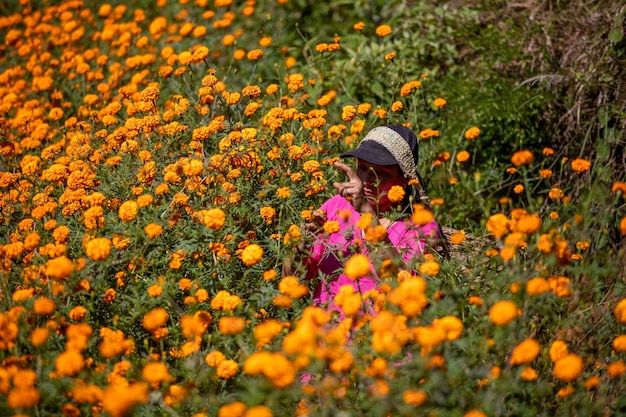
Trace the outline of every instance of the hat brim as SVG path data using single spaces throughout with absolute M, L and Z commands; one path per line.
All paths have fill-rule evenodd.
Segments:
M 373 141 L 363 141 L 357 149 L 341 154 L 340 157 L 355 157 L 374 165 L 387 166 L 398 165 L 398 161 L 393 156 L 385 147 Z

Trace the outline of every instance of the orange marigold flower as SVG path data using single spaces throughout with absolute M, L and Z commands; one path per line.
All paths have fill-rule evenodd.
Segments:
M 607 368 L 607 372 L 610 377 L 613 378 L 617 377 L 625 373 L 626 373 L 626 363 L 621 359 L 618 360 L 609 364 Z
M 516 167 L 518 167 L 524 165 L 529 165 L 533 160 L 534 158 L 533 153 L 527 150 L 522 150 L 514 153 L 511 159 L 512 164 Z
M 344 270 L 344 274 L 348 276 L 351 280 L 356 280 L 360 278 L 369 274 L 371 266 L 369 259 L 366 255 L 360 254 L 355 254 L 348 259 L 345 264 Z
M 105 260 L 110 255 L 112 243 L 110 239 L 106 238 L 95 238 L 88 241 L 86 245 L 85 251 L 88 257 L 94 261 L 98 261 Z
M 253 61 L 255 61 L 261 59 L 263 56 L 263 51 L 259 49 L 255 49 L 248 52 L 247 55 L 248 60 Z
M 623 298 L 618 302 L 613 311 L 614 315 L 617 320 L 618 321 L 622 323 L 626 323 L 626 298 Z
M 222 228 L 226 221 L 226 214 L 222 209 L 218 208 L 214 208 L 207 210 L 200 210 L 194 214 L 194 218 L 195 218 L 207 227 L 214 230 L 218 230 Z
M 218 323 L 218 329 L 221 334 L 226 335 L 234 335 L 243 332 L 245 325 L 245 319 L 239 317 L 229 316 L 221 317 Z
M 457 161 L 462 163 L 468 161 L 470 158 L 470 154 L 466 150 L 462 150 L 464 151 L 460 151 L 456 156 L 456 159 Z
M 403 101 L 396 100 L 398 101 L 394 101 L 391 106 L 391 111 L 394 112 L 399 112 L 403 109 L 404 105 L 402 102 Z
M 37 347 L 43 344 L 47 341 L 49 334 L 49 329 L 44 327 L 39 327 L 32 330 L 31 334 L 30 339 L 33 346 Z
M 538 378 L 538 374 L 536 370 L 534 368 L 530 367 L 525 367 L 520 374 L 521 379 L 525 381 L 532 381 L 537 379 Z
M 392 28 L 388 25 L 384 24 L 378 26 L 375 31 L 376 35 L 380 37 L 385 37 L 391 34 L 392 32 Z
M 464 135 L 467 140 L 473 140 L 477 138 L 480 134 L 480 129 L 477 127 L 472 127 L 466 130 Z
M 227 359 L 222 361 L 217 365 L 216 372 L 218 377 L 224 379 L 228 379 L 234 377 L 237 373 L 239 369 L 238 363 L 233 360 Z
M 548 292 L 550 291 L 550 285 L 548 281 L 544 278 L 540 277 L 536 277 L 529 280 L 526 285 L 526 293 L 532 296 Z
M 248 407 L 242 402 L 237 401 L 232 403 L 221 406 L 217 413 L 217 417 L 243 417 Z
M 503 300 L 498 302 L 491 307 L 489 311 L 489 317 L 491 322 L 497 325 L 507 325 L 514 319 L 518 316 L 518 308 L 516 304 L 512 301 L 507 300 Z
M 569 353 L 568 345 L 563 341 L 559 340 L 555 340 L 551 345 L 549 351 L 549 355 L 552 362 L 555 362 Z
M 504 236 L 508 232 L 509 228 L 509 219 L 505 215 L 501 213 L 497 213 L 497 214 L 490 216 L 487 222 L 486 227 L 488 232 L 494 235 L 498 239 Z
M 46 297 L 40 297 L 35 300 L 33 307 L 33 312 L 38 315 L 48 315 L 54 312 L 55 307 L 55 303 L 50 298 Z
M 145 314 L 142 321 L 142 325 L 147 331 L 151 332 L 159 328 L 164 326 L 167 322 L 169 317 L 168 312 L 164 308 L 158 307 Z
M 587 160 L 579 158 L 575 159 L 571 161 L 571 166 L 572 168 L 576 173 L 580 174 L 589 170 L 591 166 L 591 162 Z
M 569 353 L 554 362 L 553 374 L 557 379 L 568 382 L 575 380 L 582 372 L 584 368 L 584 363 L 582 358 L 578 354 Z
M 73 273 L 74 269 L 74 264 L 70 259 L 65 256 L 58 257 L 48 260 L 44 266 L 44 273 L 48 276 L 54 279 L 66 279 Z
M 176 379 L 169 374 L 168 368 L 166 364 L 162 362 L 153 362 L 145 365 L 142 371 L 142 375 L 144 379 L 148 382 L 153 385 L 158 385 L 164 382 L 172 382 Z
M 427 208 L 420 204 L 414 204 L 413 207 L 413 212 L 411 216 L 411 220 L 415 225 L 423 226 L 428 224 L 434 221 L 434 214 Z
M 516 346 L 513 350 L 511 355 L 510 364 L 512 365 L 527 364 L 535 360 L 538 356 L 541 350 L 541 345 L 534 339 L 530 338 L 525 340 Z
M 249 267 L 254 265 L 261 261 L 263 257 L 264 253 L 263 248 L 257 244 L 251 244 L 245 247 L 240 255 L 240 258 L 245 265 Z
M 433 105 L 437 108 L 442 108 L 446 106 L 447 105 L 447 101 L 443 98 L 436 98 L 435 100 L 434 98 Z
M 423 275 L 433 276 L 437 275 L 440 271 L 440 267 L 439 263 L 433 260 L 434 261 L 427 261 L 423 263 L 419 266 L 419 273 Z
M 626 352 L 626 335 L 624 334 L 623 334 L 616 337 L 613 342 L 613 348 L 618 352 Z
M 594 388 L 599 385 L 601 381 L 600 377 L 596 376 L 592 376 L 585 381 L 584 386 L 587 390 L 593 389 Z
M 393 51 L 388 53 L 384 56 L 385 60 L 391 61 L 391 60 L 395 59 L 396 56 L 396 52 Z
M 138 212 L 138 205 L 136 201 L 129 200 L 121 204 L 118 211 L 119 218 L 126 223 L 132 221 L 136 216 Z
M 153 238 L 157 237 L 162 234 L 163 230 L 162 226 L 158 224 L 152 223 L 150 223 L 144 227 L 144 231 L 149 238 Z
M 402 201 L 405 196 L 405 191 L 403 187 L 398 185 L 395 185 L 391 187 L 391 188 L 388 192 L 388 198 L 391 202 L 396 203 Z
M 357 31 L 362 31 L 364 28 L 365 27 L 365 23 L 361 21 L 357 23 L 356 22 L 353 26 L 353 29 Z
M 620 192 L 623 194 L 621 195 L 626 195 L 626 182 L 618 181 L 614 183 L 611 188 L 612 193 L 616 193 Z
M 55 360 L 55 369 L 57 374 L 61 376 L 73 376 L 82 370 L 84 366 L 84 359 L 81 353 L 77 350 L 72 349 L 64 352 L 58 355 Z

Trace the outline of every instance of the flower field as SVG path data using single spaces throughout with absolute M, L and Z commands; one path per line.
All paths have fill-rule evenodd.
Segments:
M 616 159 L 625 144 L 600 132 L 587 143 L 557 146 L 536 132 L 519 134 L 516 140 L 499 141 L 512 127 L 488 123 L 460 106 L 461 93 L 445 90 L 445 77 L 455 74 L 413 58 L 433 45 L 408 35 L 416 18 L 401 2 L 316 3 L 290 0 L 166 0 L 104 3 L 71 0 L 59 2 L 12 0 L 0 15 L 0 416 L 357 416 L 626 416 L 626 178 Z M 354 148 L 370 128 L 391 123 L 406 124 L 420 137 L 420 169 L 437 222 L 454 229 L 449 238 L 451 260 L 430 253 L 402 269 L 376 263 L 382 280 L 378 290 L 361 294 L 344 287 L 335 300 L 342 315 L 311 306 L 312 291 L 323 275 L 307 280 L 303 266 L 296 263 L 294 275 L 282 276 L 283 263 L 306 237 L 301 228 L 344 177 L 332 166 L 341 152 Z M 374 225 L 362 225 L 373 254 L 382 244 Z M 437 17 L 441 10 L 416 2 L 423 20 Z M 462 18 L 478 22 L 479 14 L 467 10 Z M 356 271 L 364 269 L 357 256 L 348 265 Z

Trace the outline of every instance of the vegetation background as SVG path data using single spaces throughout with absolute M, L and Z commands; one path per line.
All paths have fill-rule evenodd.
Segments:
M 0 237 L 0 414 L 10 416 L 282 416 L 286 415 L 467 416 L 626 416 L 626 247 L 625 173 L 626 85 L 625 5 L 612 1 L 452 1 L 170 0 L 109 1 L 5 1 L 0 12 Z M 363 295 L 346 291 L 336 301 L 345 315 L 332 317 L 310 305 L 313 286 L 303 275 L 280 278 L 281 265 L 302 237 L 297 226 L 332 193 L 332 182 L 340 178 L 330 165 L 341 151 L 353 148 L 368 129 L 385 123 L 407 123 L 420 135 L 420 168 L 437 222 L 458 231 L 451 236 L 452 260 L 429 257 L 414 262 L 421 279 L 394 272 L 384 276 L 380 291 Z M 377 315 L 362 314 L 367 303 L 375 304 Z

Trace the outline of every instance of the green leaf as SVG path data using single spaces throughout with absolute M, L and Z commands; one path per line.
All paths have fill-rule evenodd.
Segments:
M 622 30 L 614 29 L 609 32 L 609 33 L 608 37 L 610 41 L 614 43 L 618 43 L 622 41 L 624 35 Z

